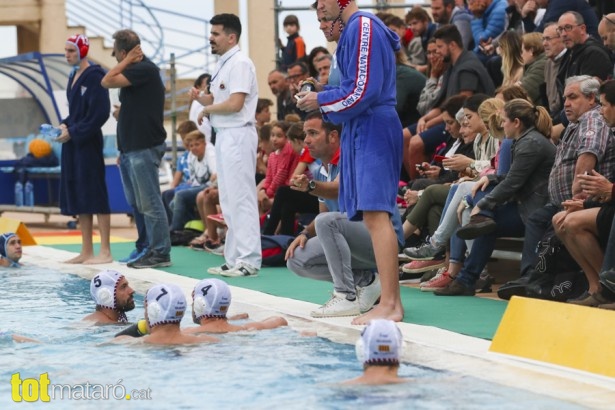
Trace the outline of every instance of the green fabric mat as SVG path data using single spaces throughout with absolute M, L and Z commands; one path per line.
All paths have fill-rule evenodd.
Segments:
M 401 296 L 405 311 L 404 322 L 436 327 L 471 336 L 487 339 L 492 339 L 507 305 L 505 301 L 494 300 L 475 297 L 438 297 L 429 292 L 421 292 L 417 289 L 401 286 Z M 296 276 L 286 268 L 263 268 L 257 278 L 226 278 L 206 274 L 207 268 L 220 265 L 224 262 L 223 258 L 206 252 L 199 252 L 183 247 L 172 247 L 172 266 L 161 270 L 197 279 L 212 277 L 222 278 L 232 285 L 254 290 L 273 295 L 320 304 L 325 303 L 329 298 L 333 286 L 329 283 L 307 279 Z M 115 260 L 122 258 L 131 253 L 134 243 L 115 243 L 111 245 Z M 52 245 L 53 248 L 75 252 L 80 252 L 80 245 Z

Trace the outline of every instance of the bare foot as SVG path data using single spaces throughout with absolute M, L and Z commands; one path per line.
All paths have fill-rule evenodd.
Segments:
M 393 306 L 389 307 L 382 304 L 379 304 L 372 309 L 368 312 L 362 315 L 355 318 L 350 324 L 357 325 L 367 325 L 371 320 L 376 319 L 386 319 L 391 320 L 396 322 L 400 322 L 403 318 L 403 308 L 401 305 L 397 306 Z
M 84 265 L 99 264 L 103 264 L 110 263 L 114 260 L 113 259 L 111 255 L 107 255 L 103 256 L 104 255 L 99 255 L 99 256 L 88 259 L 84 261 L 83 262 Z
M 69 264 L 80 264 L 87 260 L 92 258 L 94 256 L 92 255 L 87 255 L 79 254 L 79 255 L 71 259 L 64 261 L 64 263 Z

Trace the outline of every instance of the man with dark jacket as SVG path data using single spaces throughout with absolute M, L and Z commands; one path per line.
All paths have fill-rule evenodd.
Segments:
M 573 11 L 582 15 L 587 27 L 587 32 L 592 36 L 598 39 L 598 19 L 594 10 L 586 0 L 535 0 L 536 8 L 546 8 L 545 13 L 540 24 L 536 26 L 534 22 L 535 13 L 529 13 L 523 20 L 525 32 L 531 32 L 535 31 L 542 32 L 546 23 L 557 21 L 559 17 L 565 12 Z

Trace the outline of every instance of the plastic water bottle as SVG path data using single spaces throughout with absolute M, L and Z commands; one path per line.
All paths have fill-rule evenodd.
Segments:
M 28 207 L 33 207 L 34 205 L 34 195 L 33 184 L 29 181 L 27 181 L 24 187 L 24 205 Z
M 54 139 L 60 136 L 61 132 L 60 128 L 55 127 L 50 124 L 43 124 L 40 126 L 39 133 L 42 134 L 44 137 L 49 138 L 54 138 Z
M 15 184 L 15 205 L 19 207 L 23 206 L 24 198 L 23 188 L 23 184 L 19 181 L 18 180 Z

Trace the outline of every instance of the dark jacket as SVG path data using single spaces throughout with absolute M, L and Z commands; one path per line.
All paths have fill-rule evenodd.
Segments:
M 558 80 L 565 86 L 565 80 L 571 76 L 586 75 L 597 77 L 604 81 L 612 75 L 613 71 L 613 64 L 610 52 L 599 42 L 592 37 L 588 37 L 585 43 L 576 45 L 567 51 L 563 58 L 558 75 Z
M 548 182 L 555 155 L 555 147 L 551 141 L 532 127 L 514 141 L 512 149 L 512 162 L 509 172 L 504 175 L 488 175 L 490 182 L 497 184 L 493 190 L 476 204 L 479 208 L 493 210 L 496 206 L 512 200 L 517 201 L 522 220 L 526 222 L 528 217 L 532 212 L 546 204 L 548 200 Z

